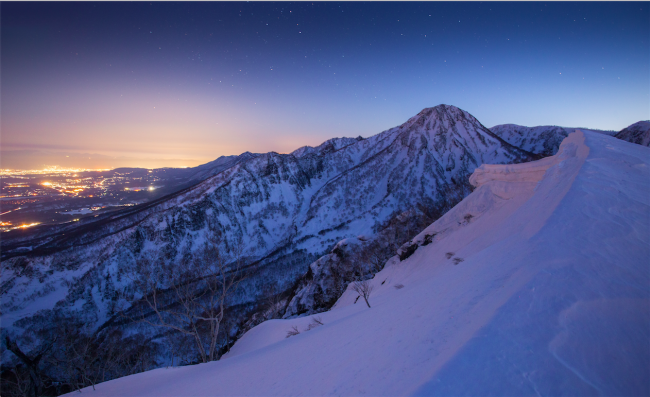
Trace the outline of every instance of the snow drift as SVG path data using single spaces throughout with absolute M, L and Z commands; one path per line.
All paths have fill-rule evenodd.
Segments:
M 402 248 L 407 255 L 393 257 L 374 278 L 370 310 L 349 287 L 331 311 L 314 316 L 264 322 L 244 335 L 221 361 L 187 367 L 159 369 L 96 385 L 96 391 L 83 390 L 93 396 L 306 395 L 650 395 L 650 280 L 647 261 L 650 256 L 650 149 L 600 134 L 578 131 L 567 136 L 556 155 L 536 162 L 506 166 L 482 165 L 472 174 L 473 193 Z M 293 326 L 301 333 L 287 338 Z

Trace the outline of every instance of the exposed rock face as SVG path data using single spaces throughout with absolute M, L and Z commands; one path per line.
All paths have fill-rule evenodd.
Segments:
M 650 121 L 640 121 L 633 124 L 622 130 L 615 135 L 616 138 L 644 146 L 650 146 Z
M 256 265 L 257 272 L 245 281 L 232 303 L 253 303 L 259 298 L 263 286 L 273 282 L 279 291 L 288 289 L 313 261 L 329 251 L 337 241 L 363 234 L 372 235 L 380 225 L 405 210 L 421 205 L 431 208 L 447 209 L 472 191 L 467 178 L 482 163 L 499 164 L 524 162 L 536 157 L 506 142 L 486 128 L 467 112 L 452 106 L 441 105 L 425 109 L 402 125 L 366 139 L 343 138 L 331 140 L 316 148 L 302 148 L 291 154 L 267 153 L 244 159 L 195 186 L 166 199 L 137 208 L 129 213 L 40 241 L 28 255 L 16 255 L 2 262 L 2 327 L 18 334 L 47 325 L 50 318 L 58 313 L 79 317 L 96 328 L 106 323 L 115 313 L 117 291 L 126 291 L 126 296 L 138 297 L 131 284 L 139 258 L 151 256 L 168 264 L 191 258 L 207 237 L 219 238 L 222 252 L 229 253 L 241 241 L 246 262 Z
M 288 318 L 309 315 L 329 310 L 351 282 L 366 280 L 382 269 L 390 258 L 394 257 L 400 246 L 409 240 L 445 212 L 446 208 L 433 209 L 419 206 L 417 208 L 409 210 L 397 215 L 381 226 L 379 232 L 372 236 L 360 236 L 340 241 L 329 254 L 319 258 L 316 262 L 312 263 L 306 273 L 297 282 L 284 313 L 284 318 Z
M 350 260 L 364 242 L 357 238 L 349 238 L 339 242 L 330 253 L 312 263 L 296 289 L 296 294 L 289 303 L 284 314 L 284 319 L 299 315 L 308 315 L 330 309 L 344 291 L 350 281 L 370 275 L 369 270 Z

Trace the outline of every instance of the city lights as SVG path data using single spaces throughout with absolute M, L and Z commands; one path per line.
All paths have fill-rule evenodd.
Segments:
M 85 172 L 95 172 L 108 171 L 111 169 L 87 169 L 71 168 L 67 168 L 56 166 L 49 166 L 38 170 L 26 170 L 4 169 L 0 169 L 0 176 L 28 175 L 41 174 L 73 174 L 77 174 Z
M 27 224 L 22 224 L 14 226 L 11 222 L 4 221 L 0 221 L 0 231 L 5 232 L 18 229 L 25 229 L 41 224 L 40 222 L 34 222 Z
M 161 188 L 168 187 L 171 179 L 176 185 L 181 179 L 167 170 L 162 171 L 146 169 L 123 170 L 85 169 L 54 167 L 47 167 L 40 170 L 22 170 L 2 169 L 0 182 L 1 190 L 0 199 L 3 205 L 0 231 L 6 232 L 18 229 L 26 229 L 39 224 L 43 226 L 77 221 L 89 217 L 96 217 L 102 214 L 144 202 L 160 193 Z

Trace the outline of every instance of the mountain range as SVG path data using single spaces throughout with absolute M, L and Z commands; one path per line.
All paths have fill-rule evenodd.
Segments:
M 509 144 L 494 134 L 466 112 L 452 106 L 442 105 L 424 110 L 401 125 L 366 139 L 332 139 L 315 148 L 301 148 L 290 154 L 266 153 L 240 161 L 241 157 L 227 160 L 234 165 L 190 188 L 164 200 L 144 206 L 93 227 L 86 225 L 84 229 L 53 236 L 26 255 L 6 259 L 2 265 L 12 274 L 3 285 L 3 322 L 10 329 L 18 319 L 25 327 L 38 308 L 39 312 L 80 310 L 76 301 L 92 295 L 96 312 L 82 315 L 99 326 L 113 314 L 98 292 L 107 288 L 126 288 L 122 275 L 131 273 L 138 259 L 153 252 L 162 256 L 163 261 L 174 262 L 196 250 L 207 235 L 220 235 L 224 252 L 242 240 L 247 263 L 256 263 L 258 274 L 244 286 L 242 301 L 255 299 L 255 285 L 265 279 L 273 279 L 281 291 L 287 289 L 309 264 L 328 251 L 343 238 L 372 233 L 390 218 L 419 204 L 446 210 L 470 192 L 469 175 L 482 163 L 512 163 L 532 160 L 536 156 Z
M 650 390 L 650 298 L 647 262 L 650 255 L 650 174 L 649 149 L 600 133 L 576 131 L 564 139 L 555 155 L 525 164 L 480 165 L 469 178 L 474 192 L 400 248 L 368 282 L 367 306 L 351 282 L 331 310 L 317 315 L 266 321 L 248 331 L 221 360 L 200 365 L 157 369 L 100 384 L 81 390 L 99 396 L 258 395 L 410 395 L 414 396 L 487 395 L 647 395 Z M 341 249 L 353 250 L 364 241 L 342 241 L 331 255 L 343 255 Z M 336 261 L 326 256 L 314 269 Z
M 421 111 L 401 125 L 367 138 L 333 138 L 316 147 L 302 147 L 289 154 L 268 153 L 223 157 L 195 169 L 189 178 L 200 182 L 179 192 L 92 223 L 23 241 L 17 246 L 3 247 L 2 318 L 4 332 L 31 337 L 32 343 L 38 343 L 36 335 L 56 318 L 63 316 L 81 319 L 90 329 L 98 330 L 125 324 L 118 320 L 118 303 L 128 306 L 139 298 L 132 281 L 137 275 L 139 262 L 152 258 L 163 266 L 171 266 L 193 257 L 208 239 L 216 237 L 221 252 L 245 263 L 249 274 L 229 304 L 250 314 L 264 297 L 266 287 L 273 285 L 274 294 L 284 294 L 285 302 L 277 316 L 293 317 L 327 310 L 337 301 L 351 277 L 371 277 L 380 268 L 357 274 L 326 270 L 340 265 L 347 249 L 353 251 L 395 231 L 395 227 L 426 213 L 433 221 L 451 209 L 474 190 L 469 178 L 481 164 L 514 164 L 533 161 L 556 153 L 561 142 L 573 129 L 554 127 L 526 127 L 503 125 L 488 129 L 470 114 L 454 106 L 441 105 Z M 647 142 L 648 122 L 640 122 L 631 132 L 616 137 Z M 231 332 L 241 335 L 247 328 L 239 324 Z M 406 246 L 398 253 L 406 259 L 412 253 Z M 332 275 L 342 276 L 332 285 Z M 411 230 L 409 238 L 421 230 Z M 4 350 L 3 361 L 10 354 Z

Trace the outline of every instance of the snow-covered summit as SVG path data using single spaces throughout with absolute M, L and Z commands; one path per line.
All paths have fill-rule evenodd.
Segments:
M 478 126 L 482 126 L 480 122 L 473 116 L 470 113 L 452 105 L 441 104 L 434 107 L 425 108 L 399 127 L 405 129 L 414 127 L 429 130 L 433 130 L 439 126 L 444 127 L 437 132 L 445 132 L 446 129 L 458 123 L 469 123 Z
M 371 282 L 374 289 L 369 298 L 372 308 L 356 301 L 358 296 L 349 287 L 331 311 L 314 316 L 264 322 L 244 335 L 221 361 L 181 368 L 160 369 L 96 385 L 93 396 L 308 395 L 650 395 L 650 275 L 647 268 L 650 255 L 650 149 L 600 134 L 576 132 L 566 137 L 556 155 L 539 161 L 518 165 L 481 166 L 471 177 L 476 190 L 412 241 L 409 258 L 393 257 Z M 298 334 L 287 337 L 294 326 Z
M 219 236 L 224 255 L 242 240 L 246 263 L 256 263 L 257 273 L 242 283 L 235 303 L 255 304 L 262 295 L 261 286 L 273 283 L 279 292 L 290 289 L 318 258 L 328 253 L 338 241 L 363 234 L 371 235 L 396 215 L 420 205 L 443 212 L 470 193 L 469 175 L 483 163 L 516 163 L 534 159 L 529 153 L 510 145 L 493 134 L 468 113 L 454 107 L 443 105 L 421 112 L 424 119 L 414 118 L 404 124 L 365 139 L 339 138 L 327 141 L 317 148 L 302 151 L 302 155 L 270 153 L 256 155 L 248 153 L 215 161 L 221 171 L 200 183 L 165 199 L 134 208 L 131 212 L 60 234 L 42 237 L 28 255 L 23 252 L 2 253 L 10 257 L 2 262 L 3 278 L 8 280 L 2 291 L 2 326 L 16 334 L 35 333 L 62 314 L 81 319 L 93 329 L 101 328 L 116 316 L 116 291 L 129 291 L 141 260 L 152 255 L 171 265 L 193 255 L 208 236 Z M 218 168 L 206 167 L 209 174 Z

